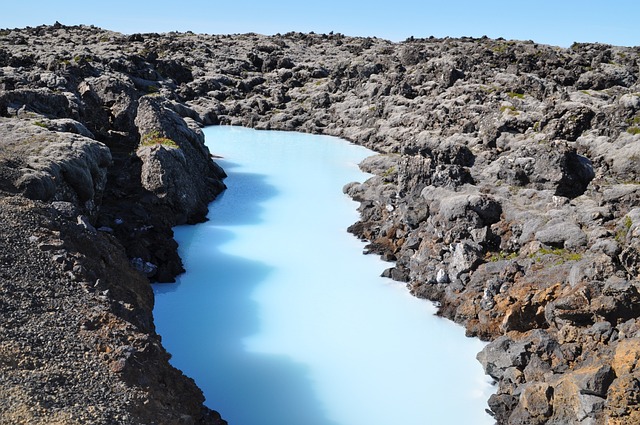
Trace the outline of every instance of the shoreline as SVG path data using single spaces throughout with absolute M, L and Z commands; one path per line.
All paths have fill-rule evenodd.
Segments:
M 637 277 L 639 171 L 635 161 L 640 111 L 638 49 L 595 44 L 576 44 L 568 50 L 529 42 L 483 39 L 433 39 L 393 43 L 380 39 L 311 34 L 212 36 L 189 34 L 139 34 L 127 36 L 95 28 L 54 26 L 2 31 L 0 48 L 1 184 L 7 219 L 37 239 L 21 239 L 24 255 L 35 245 L 50 276 L 35 275 L 36 264 L 20 263 L 21 276 L 32 276 L 55 291 L 62 281 L 74 282 L 107 313 L 90 318 L 84 330 L 91 364 L 103 371 L 102 381 L 126 382 L 140 391 L 139 406 L 118 413 L 130 417 L 159 414 L 143 402 L 145 394 L 178 416 L 188 411 L 193 424 L 210 419 L 194 403 L 180 404 L 181 395 L 145 381 L 136 366 L 142 359 L 172 373 L 148 316 L 148 289 L 127 264 L 154 280 L 169 281 L 182 270 L 170 227 L 204 220 L 208 202 L 223 189 L 224 172 L 211 162 L 198 126 L 224 124 L 334 135 L 383 153 L 363 162 L 363 169 L 377 175 L 364 184 L 347 186 L 346 193 L 361 203 L 361 219 L 350 231 L 371 242 L 368 250 L 396 263 L 385 274 L 408 284 L 412 294 L 439 302 L 441 315 L 465 326 L 469 334 L 493 341 L 479 356 L 484 368 L 499 384 L 488 403 L 498 423 L 542 423 L 583 420 L 620 425 L 640 420 L 632 388 L 639 375 L 634 359 L 640 355 L 636 306 L 640 299 Z M 5 414 L 24 415 L 38 375 L 56 362 L 23 369 L 6 359 L 3 368 L 25 400 L 11 398 Z M 153 344 L 122 344 L 115 329 L 139 328 Z M 49 228 L 21 223 L 13 210 L 38 212 Z M 30 420 L 50 419 L 53 411 L 44 407 Z M 0 358 L 15 359 L 14 346 L 3 346 Z M 97 423 L 113 417 L 80 409 Z M 62 403 L 55 414 L 68 415 L 78 409 Z M 21 306 L 25 299 L 8 293 L 7 300 Z M 61 390 L 69 387 L 63 378 L 49 384 Z M 117 266 L 119 277 L 105 272 L 105 264 Z M 183 378 L 174 378 L 196 395 L 197 390 Z M 83 242 L 89 235 L 99 241 L 94 248 Z M 32 327 L 46 311 L 34 310 Z M 3 270 L 5 280 L 16 275 L 7 265 Z M 67 313 L 59 309 L 51 313 L 62 320 Z M 27 291 L 31 284 L 25 277 L 18 279 Z M 51 300 L 45 292 L 35 300 Z M 91 343 L 99 335 L 105 342 Z
M 356 204 L 340 191 L 344 183 L 365 177 L 354 166 L 343 166 L 346 157 L 371 155 L 363 148 L 338 138 L 228 127 L 204 129 L 208 147 L 224 156 L 231 163 L 225 183 L 229 190 L 210 205 L 209 222 L 174 231 L 187 272 L 178 278 L 179 285 L 154 285 L 157 294 L 154 318 L 165 347 L 173 354 L 172 364 L 193 378 L 203 391 L 210 407 L 219 409 L 229 423 L 259 423 L 262 416 L 279 425 L 295 425 L 305 422 L 320 425 L 334 423 L 382 424 L 393 419 L 406 425 L 438 417 L 442 423 L 493 423 L 484 410 L 486 397 L 471 397 L 469 391 L 455 392 L 454 388 L 474 388 L 484 375 L 474 356 L 485 344 L 465 339 L 463 329 L 437 317 L 429 302 L 409 296 L 402 284 L 378 277 L 386 264 L 377 258 L 361 256 L 364 244 L 346 231 L 347 225 L 357 218 Z M 441 381 L 447 376 L 449 392 L 424 383 Z M 265 395 L 260 391 L 270 386 L 270 378 L 283 383 Z M 417 370 L 413 360 L 399 361 L 409 353 L 411 359 L 421 359 L 422 366 Z M 466 412 L 456 412 L 451 404 L 467 404 Z M 251 412 L 242 408 L 246 400 L 251 400 Z M 288 405 L 300 406 L 287 417 Z M 388 400 L 383 406 L 369 406 L 379 400 Z M 350 177 L 340 178 L 348 167 Z M 197 338 L 206 334 L 207 342 Z M 220 238 L 220 244 L 209 245 Z

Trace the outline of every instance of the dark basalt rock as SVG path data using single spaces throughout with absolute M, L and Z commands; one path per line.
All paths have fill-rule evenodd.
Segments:
M 375 176 L 364 182 L 345 185 L 345 192 L 360 202 L 361 219 L 349 229 L 369 242 L 367 250 L 395 263 L 384 274 L 406 283 L 413 294 L 439 302 L 439 314 L 465 325 L 467 333 L 492 341 L 479 358 L 497 385 L 488 405 L 498 424 L 551 423 L 638 424 L 639 295 L 640 247 L 638 236 L 640 99 L 638 49 L 580 43 L 565 49 L 528 42 L 468 38 L 412 39 L 396 44 L 382 39 L 310 34 L 211 36 L 186 33 L 122 35 L 92 27 L 55 25 L 0 32 L 0 190 L 0 209 L 18 243 L 2 250 L 3 305 L 23 306 L 32 325 L 19 329 L 33 341 L 45 338 L 34 330 L 41 317 L 39 306 L 57 302 L 51 294 L 63 282 L 76 282 L 65 287 L 71 304 L 93 306 L 70 313 L 55 309 L 55 321 L 73 320 L 83 325 L 52 331 L 45 339 L 72 341 L 79 335 L 91 348 L 82 375 L 96 369 L 102 386 L 119 386 L 98 404 L 111 407 L 81 417 L 92 423 L 141 423 L 158 422 L 215 423 L 218 419 L 200 408 L 202 397 L 193 384 L 170 367 L 151 322 L 147 274 L 152 280 L 171 281 L 182 269 L 170 227 L 204 219 L 209 203 L 223 187 L 224 172 L 212 162 L 198 126 L 213 124 L 245 125 L 260 129 L 295 130 L 342 137 L 382 153 L 361 165 Z M 2 335 L 0 363 L 9 375 L 3 414 L 13 415 L 42 401 L 28 393 L 36 378 L 2 360 L 19 352 L 37 373 L 75 370 L 80 364 L 44 353 L 25 354 L 17 333 Z M 34 423 L 61 421 L 78 409 L 70 402 L 34 412 Z M 21 300 L 10 287 L 13 278 L 20 286 L 35 281 L 43 296 Z M 82 401 L 96 398 L 97 386 L 83 389 L 62 379 L 56 388 L 82 395 Z M 134 336 L 128 343 L 115 334 Z

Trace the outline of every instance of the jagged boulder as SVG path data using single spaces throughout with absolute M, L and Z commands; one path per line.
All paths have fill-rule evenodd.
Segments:
M 0 116 L 20 116 L 25 117 L 29 112 L 34 113 L 52 118 L 78 118 L 78 106 L 71 93 L 58 93 L 46 88 L 40 88 L 38 89 L 21 89 L 6 91 L 0 94 Z
M 575 197 L 583 194 L 589 183 L 595 176 L 591 162 L 586 158 L 577 154 L 575 149 L 562 142 L 551 143 L 544 141 L 539 143 L 520 143 L 494 161 L 480 172 L 483 180 L 498 185 L 505 184 L 520 187 L 530 187 L 540 190 L 553 190 L 557 196 Z
M 3 147 L 4 167 L 13 169 L 13 177 L 10 183 L 14 190 L 22 193 L 30 199 L 46 201 L 67 201 L 77 205 L 86 213 L 91 215 L 95 214 L 100 203 L 106 184 L 107 168 L 111 163 L 111 155 L 109 149 L 101 143 L 78 134 L 48 130 L 36 121 L 22 121 L 1 119 L 0 124 L 0 140 L 4 140 Z
M 135 134 L 130 134 L 134 128 L 134 121 L 136 114 L 137 100 L 139 95 L 130 76 L 117 73 L 111 73 L 107 75 L 102 75 L 98 77 L 91 77 L 84 80 L 78 85 L 78 91 L 81 99 L 86 106 L 83 110 L 83 119 L 93 132 L 107 138 L 115 131 L 127 135 L 130 140 L 135 138 Z
M 636 82 L 637 78 L 631 71 L 624 66 L 610 63 L 600 63 L 597 70 L 592 70 L 581 74 L 576 84 L 577 89 L 586 89 L 601 90 L 617 86 L 630 87 Z
M 225 188 L 221 180 L 225 175 L 221 168 L 214 163 L 205 145 L 202 133 L 193 122 L 191 126 L 172 110 L 166 107 L 156 100 L 148 96 L 140 99 L 135 122 L 141 137 L 141 143 L 136 152 L 142 163 L 141 179 L 143 187 L 156 196 L 157 203 L 167 206 L 176 214 L 175 224 L 202 221 L 208 210 L 208 203 Z

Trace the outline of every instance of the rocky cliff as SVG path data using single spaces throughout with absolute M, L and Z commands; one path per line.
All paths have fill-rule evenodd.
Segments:
M 177 224 L 203 221 L 209 203 L 223 188 L 224 172 L 212 162 L 197 124 L 175 112 L 171 100 L 149 88 L 152 66 L 123 55 L 117 44 L 99 40 L 107 33 L 93 29 L 67 28 L 58 26 L 0 33 L 0 223 L 0 281 L 2 321 L 0 328 L 0 368 L 3 382 L 0 392 L 0 423 L 15 424 L 115 424 L 223 424 L 219 415 L 203 406 L 204 397 L 193 381 L 168 364 L 170 354 L 165 351 L 152 323 L 153 294 L 148 280 L 170 281 L 183 270 L 170 229 Z M 86 55 L 94 42 L 101 47 Z M 154 84 L 171 82 L 157 77 Z
M 223 172 L 211 162 L 198 127 L 217 123 L 337 135 L 381 152 L 361 165 L 376 176 L 362 184 L 348 184 L 344 191 L 360 202 L 361 219 L 350 231 L 371 242 L 367 249 L 394 263 L 384 274 L 406 283 L 412 294 L 438 302 L 441 315 L 464 325 L 468 334 L 492 341 L 477 357 L 496 382 L 496 391 L 487 404 L 499 424 L 630 424 L 640 422 L 640 341 L 638 265 L 640 246 L 639 178 L 640 130 L 640 49 L 578 43 L 567 49 L 527 42 L 486 39 L 410 39 L 398 44 L 375 38 L 352 38 L 337 34 L 310 34 L 209 36 L 184 33 L 123 35 L 94 28 L 54 26 L 0 31 L 0 125 L 3 150 L 0 165 L 3 211 L 22 237 L 4 261 L 7 276 L 22 276 L 23 293 L 4 286 L 4 304 L 17 303 L 39 322 L 49 313 L 53 321 L 79 316 L 89 324 L 66 330 L 68 337 L 104 338 L 117 342 L 116 333 L 133 337 L 131 343 L 88 344 L 84 369 L 103 367 L 105 375 L 148 397 L 137 409 L 126 410 L 127 392 L 119 388 L 108 392 L 125 415 L 152 415 L 159 403 L 172 413 L 183 412 L 193 421 L 205 420 L 197 408 L 200 399 L 180 400 L 179 385 L 194 386 L 169 368 L 150 319 L 150 294 L 143 275 L 166 282 L 182 270 L 170 229 L 174 224 L 202 221 L 208 201 L 222 188 Z M 23 341 L 7 326 L 2 366 L 21 395 L 5 399 L 6 414 L 63 415 L 86 412 L 86 404 L 71 401 L 56 409 L 38 400 L 38 391 L 21 374 L 33 377 L 55 366 L 62 376 L 74 366 L 46 356 L 27 368 L 13 362 L 21 344 L 36 348 L 37 335 Z M 28 308 L 27 301 L 55 305 L 60 284 L 76 302 L 87 296 L 105 303 L 107 317 L 96 320 L 76 309 Z M 174 378 L 150 378 L 135 353 L 143 353 Z M 61 391 L 75 391 L 68 377 L 49 384 Z M 155 348 L 147 353 L 136 340 L 137 331 Z M 28 261 L 19 269 L 25 257 L 42 258 L 41 268 Z M 80 240 L 87 237 L 103 241 L 89 246 Z

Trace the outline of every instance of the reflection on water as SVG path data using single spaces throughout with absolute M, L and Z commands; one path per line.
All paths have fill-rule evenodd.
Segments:
M 227 190 L 210 208 L 209 221 L 200 225 L 175 228 L 187 272 L 173 285 L 156 285 L 155 321 L 165 346 L 173 356 L 172 363 L 194 379 L 203 390 L 209 406 L 221 412 L 231 425 L 287 425 L 490 424 L 493 420 L 484 413 L 489 387 L 474 354 L 483 346 L 479 341 L 465 338 L 463 329 L 433 316 L 434 308 L 428 303 L 411 297 L 402 285 L 377 276 L 388 266 L 373 256 L 362 256 L 362 245 L 344 229 L 357 220 L 356 205 L 340 192 L 345 183 L 366 178 L 355 165 L 371 152 L 338 139 L 294 133 L 264 132 L 229 127 L 206 128 L 207 142 L 212 152 L 225 158 L 220 163 L 228 173 Z

